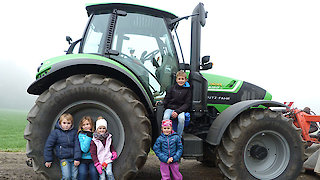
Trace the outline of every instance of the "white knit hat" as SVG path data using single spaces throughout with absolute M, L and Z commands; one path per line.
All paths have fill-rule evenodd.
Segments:
M 103 126 L 105 126 L 107 130 L 107 121 L 104 119 L 98 119 L 96 122 L 96 129 L 98 129 L 98 127 Z

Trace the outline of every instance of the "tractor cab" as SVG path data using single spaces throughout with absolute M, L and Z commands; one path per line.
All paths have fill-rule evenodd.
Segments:
M 179 18 L 173 14 L 168 12 L 144 6 L 120 3 L 107 3 L 105 4 L 90 4 L 86 7 L 89 17 L 89 22 L 82 39 L 71 44 L 67 54 L 72 52 L 76 43 L 80 42 L 79 53 L 88 54 L 97 54 L 111 59 L 121 64 L 134 73 L 146 90 L 151 101 L 155 102 L 155 100 L 163 98 L 167 89 L 175 83 L 175 74 L 179 69 L 189 70 L 189 81 L 192 85 L 192 105 L 191 110 L 194 117 L 202 117 L 207 111 L 207 89 L 208 82 L 199 71 L 209 69 L 213 66 L 209 61 L 209 56 L 203 57 L 200 64 L 200 42 L 201 37 L 200 28 L 205 25 L 206 14 L 202 2 L 196 7 L 192 15 Z M 176 29 L 179 21 L 187 18 L 192 17 L 191 54 L 190 64 L 179 63 L 178 55 L 176 49 L 171 33 Z
M 113 3 L 109 4 L 88 5 L 86 9 L 90 17 L 88 25 L 80 45 L 79 53 L 94 54 L 105 56 L 120 63 L 132 71 L 138 78 L 141 83 L 152 93 L 153 97 L 162 96 L 168 87 L 174 83 L 174 79 L 173 74 L 178 71 L 179 62 L 177 56 L 171 33 L 172 29 L 168 29 L 171 19 L 178 18 L 170 13 L 151 8 L 129 4 L 121 4 Z

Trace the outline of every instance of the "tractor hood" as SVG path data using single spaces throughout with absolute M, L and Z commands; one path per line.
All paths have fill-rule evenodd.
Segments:
M 208 93 L 207 98 L 208 96 L 207 102 L 208 106 L 214 106 L 220 112 L 224 110 L 231 105 L 241 101 L 248 100 L 272 100 L 272 95 L 264 89 L 248 82 L 235 79 L 223 76 L 212 74 L 206 73 L 202 73 L 205 78 L 207 79 L 208 83 Z

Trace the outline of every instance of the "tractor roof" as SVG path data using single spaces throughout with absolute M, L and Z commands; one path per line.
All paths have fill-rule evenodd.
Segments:
M 125 11 L 129 13 L 129 12 L 133 12 L 151 15 L 158 17 L 163 17 L 172 19 L 177 18 L 177 16 L 173 14 L 166 11 L 153 8 L 145 6 L 132 4 L 122 3 L 99 3 L 97 4 L 86 4 L 86 8 L 88 15 L 94 14 L 107 13 L 112 13 L 113 9 L 116 9 Z

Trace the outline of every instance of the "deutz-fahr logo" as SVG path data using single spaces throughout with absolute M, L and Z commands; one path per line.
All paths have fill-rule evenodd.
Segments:
M 222 83 L 213 83 L 215 82 L 211 83 L 208 84 L 209 88 L 221 88 L 222 87 Z

